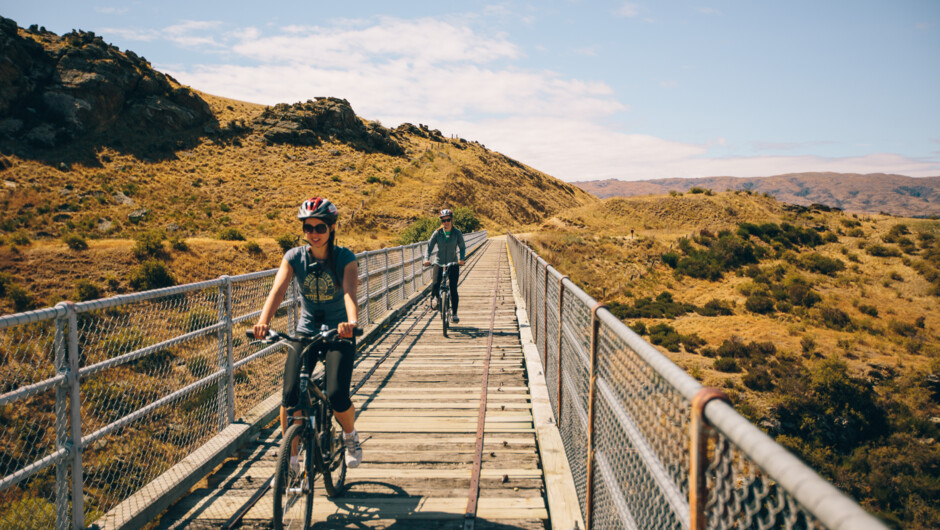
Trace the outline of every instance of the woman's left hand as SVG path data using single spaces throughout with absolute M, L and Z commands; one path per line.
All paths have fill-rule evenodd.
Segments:
M 352 338 L 357 325 L 350 322 L 344 322 L 339 324 L 337 328 L 338 334 L 341 338 Z

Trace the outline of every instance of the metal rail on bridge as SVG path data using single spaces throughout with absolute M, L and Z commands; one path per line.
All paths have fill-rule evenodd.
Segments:
M 82 528 L 93 523 L 121 524 L 125 502 L 153 481 L 280 390 L 285 347 L 252 347 L 240 338 L 259 313 L 277 269 L 79 303 L 64 302 L 52 308 L 0 317 L 0 528 L 19 527 L 25 522 L 38 528 Z M 426 242 L 356 254 L 360 273 L 360 322 L 369 334 L 389 309 L 417 294 L 431 281 L 431 270 L 421 266 Z M 296 322 L 299 298 L 293 283 L 271 326 L 284 332 Z M 486 231 L 464 235 L 469 251 L 486 242 Z
M 735 411 L 714 389 L 707 389 L 634 332 L 512 235 L 508 236 L 510 252 L 549 389 L 557 385 L 557 393 L 549 396 L 575 482 L 584 518 L 589 529 L 640 528 L 782 528 L 885 529 L 884 525 Z

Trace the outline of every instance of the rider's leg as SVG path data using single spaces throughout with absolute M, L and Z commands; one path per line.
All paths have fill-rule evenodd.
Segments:
M 459 270 L 459 266 L 453 266 L 448 270 L 449 276 L 448 280 L 449 282 L 451 303 L 450 303 L 453 315 L 457 314 L 459 301 L 458 292 Z
M 289 342 L 284 371 L 284 384 L 282 392 L 282 404 L 280 408 L 280 423 L 283 436 L 288 426 L 287 407 L 296 407 L 299 402 L 299 383 L 300 359 L 300 346 Z M 297 451 L 296 438 L 291 449 L 291 455 L 296 455 Z M 299 416 L 301 412 L 297 411 L 294 416 Z
M 442 269 L 439 265 L 434 265 L 432 275 L 432 287 L 431 291 L 432 299 L 436 300 L 439 305 L 440 299 L 440 289 L 442 281 Z
M 338 342 L 337 348 L 326 353 L 326 392 L 335 415 L 345 432 L 350 432 L 354 431 L 355 410 L 349 395 L 355 355 L 355 347 L 353 343 L 346 341 Z

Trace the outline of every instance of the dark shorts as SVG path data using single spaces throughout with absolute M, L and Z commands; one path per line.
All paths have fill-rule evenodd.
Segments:
M 350 386 L 355 357 L 355 343 L 347 340 L 341 340 L 331 345 L 326 354 L 326 394 L 334 411 L 343 412 L 349 409 L 352 405 L 350 398 Z M 282 396 L 282 403 L 286 408 L 296 407 L 299 403 L 300 346 L 292 343 L 289 347 L 284 369 L 284 384 Z M 304 354 L 308 359 L 308 365 L 311 369 L 315 366 L 319 345 L 307 346 Z

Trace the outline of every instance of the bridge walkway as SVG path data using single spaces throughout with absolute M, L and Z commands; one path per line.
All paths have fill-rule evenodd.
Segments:
M 348 470 L 346 493 L 340 498 L 327 499 L 319 483 L 314 503 L 314 528 L 463 528 L 473 467 L 487 343 L 492 332 L 483 451 L 476 528 L 544 528 L 549 526 L 544 482 L 517 319 L 505 240 L 499 237 L 473 256 L 463 268 L 460 287 L 460 324 L 451 328 L 448 339 L 443 336 L 439 314 L 430 311 L 425 300 L 413 306 L 378 339 L 361 352 L 353 376 L 354 387 L 371 369 L 376 368 L 353 398 L 358 411 L 357 426 L 363 441 L 364 461 L 359 468 Z M 162 515 L 156 528 L 217 528 L 226 526 L 273 474 L 281 431 L 275 421 L 235 458 L 229 460 Z M 272 498 L 270 489 L 242 517 L 239 528 L 269 528 L 271 523 Z M 400 343 L 380 364 L 376 365 L 400 338 Z

